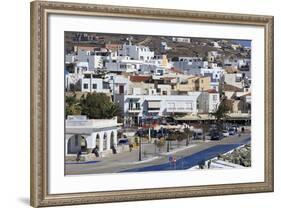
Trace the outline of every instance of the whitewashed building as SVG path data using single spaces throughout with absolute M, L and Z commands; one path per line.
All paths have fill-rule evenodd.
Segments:
M 71 155 L 76 154 L 80 151 L 85 154 L 91 154 L 93 150 L 96 146 L 101 157 L 102 157 L 112 153 L 112 149 L 117 147 L 117 130 L 118 126 L 117 121 L 117 117 L 110 119 L 89 119 L 85 116 L 68 116 L 65 122 L 65 151 L 66 155 Z
M 81 92 L 89 92 L 106 93 L 110 93 L 110 86 L 108 82 L 101 78 L 87 78 L 83 77 L 80 82 L 81 84 Z
M 205 74 L 212 74 L 212 79 L 219 80 L 221 79 L 225 72 L 224 69 L 223 69 L 220 67 L 217 67 L 213 68 L 201 68 L 200 71 L 202 76 L 205 76 Z
M 124 95 L 124 113 L 125 119 L 132 124 L 139 124 L 141 119 L 148 116 L 166 116 L 173 115 L 176 113 L 184 113 L 197 114 L 198 112 L 197 100 L 201 92 L 195 92 L 191 95 L 168 95 L 170 96 L 162 95 L 157 95 L 145 94 L 139 95 L 136 91 L 135 94 L 129 95 Z
M 172 65 L 173 63 L 173 67 L 180 69 L 183 71 L 185 71 L 189 74 L 194 74 L 192 75 L 199 74 L 200 72 L 200 68 L 204 67 L 203 66 L 203 59 L 200 57 L 178 57 L 177 60 L 173 60 Z
M 118 55 L 121 56 L 128 56 L 133 60 L 144 60 L 142 61 L 153 59 L 154 57 L 154 51 L 152 51 L 146 46 L 133 45 L 130 43 L 128 44 L 124 43 L 122 48 L 118 50 Z
M 68 63 L 72 63 L 87 62 L 88 64 L 88 70 L 93 70 L 100 69 L 104 68 L 104 63 L 106 59 L 107 61 L 109 54 L 110 56 L 110 52 L 104 49 L 100 49 L 100 51 L 81 50 L 78 50 L 76 54 L 67 54 L 65 57 L 65 62 Z
M 224 82 L 227 84 L 240 88 L 240 89 L 243 88 L 243 78 L 241 73 L 227 73 L 225 74 L 224 75 Z

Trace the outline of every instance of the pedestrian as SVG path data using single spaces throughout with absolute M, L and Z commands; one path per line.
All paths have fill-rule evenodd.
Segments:
M 211 160 L 209 160 L 208 163 L 208 169 L 210 169 L 211 165 Z
M 130 152 L 132 152 L 133 146 L 132 142 L 131 144 L 130 142 L 129 147 Z
M 76 160 L 77 162 L 80 161 L 80 157 L 82 153 L 80 149 L 77 153 Z
M 94 153 L 96 157 L 99 157 L 98 146 L 96 144 L 96 146 L 92 151 L 92 153 Z

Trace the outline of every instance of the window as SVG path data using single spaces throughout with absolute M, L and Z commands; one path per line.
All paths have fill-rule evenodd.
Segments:
M 140 103 L 136 103 L 136 109 L 139 110 L 140 110 Z
M 119 92 L 120 94 L 124 94 L 124 86 L 122 85 L 120 86 L 119 87 Z
M 133 109 L 133 102 L 131 100 L 129 103 L 129 110 Z
M 213 101 L 217 101 L 217 95 L 213 95 Z
M 103 82 L 103 89 L 109 89 L 109 83 L 107 82 Z
M 84 89 L 88 89 L 88 84 L 86 82 L 83 86 Z
M 120 69 L 126 69 L 128 67 L 124 64 L 121 64 L 120 67 Z
M 93 84 L 92 87 L 93 89 L 97 89 L 97 84 Z
M 205 80 L 201 79 L 201 83 L 205 82 L 203 81 Z

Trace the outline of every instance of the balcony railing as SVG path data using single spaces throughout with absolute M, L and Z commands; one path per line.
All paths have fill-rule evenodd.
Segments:
M 167 112 L 192 112 L 192 109 L 191 108 L 183 107 L 176 107 L 178 108 L 174 107 L 169 107 L 165 110 L 167 110 Z
M 129 108 L 128 111 L 131 112 L 140 112 L 142 110 L 139 108 Z

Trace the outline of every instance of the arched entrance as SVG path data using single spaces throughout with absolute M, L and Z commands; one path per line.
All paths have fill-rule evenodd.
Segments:
M 107 134 L 105 131 L 103 139 L 103 150 L 106 150 L 107 148 Z
M 110 135 L 110 149 L 111 149 L 113 154 L 116 154 L 117 152 L 115 145 L 116 145 L 114 142 L 114 132 L 112 131 Z
M 67 154 L 76 154 L 80 151 L 82 152 L 86 152 L 87 150 L 87 142 L 85 138 L 82 136 L 77 134 L 72 136 L 68 139 L 67 146 L 68 144 L 67 149 Z
M 99 151 L 101 149 L 99 148 L 100 146 L 100 137 L 98 133 L 96 136 L 96 146 Z
M 114 143 L 114 133 L 112 130 L 110 137 L 110 148 L 112 149 L 113 148 L 115 144 Z

